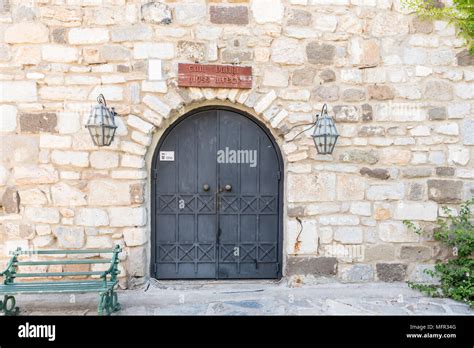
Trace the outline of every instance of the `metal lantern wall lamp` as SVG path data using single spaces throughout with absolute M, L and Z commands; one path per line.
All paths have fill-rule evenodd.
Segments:
M 91 112 L 85 127 L 87 128 L 95 145 L 100 147 L 105 146 L 110 146 L 114 138 L 117 127 L 115 123 L 115 117 L 117 115 L 113 107 L 110 110 L 107 106 L 105 98 L 102 93 L 97 97 L 98 104 L 91 108 Z
M 294 128 L 300 126 L 310 125 L 312 126 L 303 130 L 290 140 L 290 142 L 296 139 L 300 135 L 310 129 L 315 127 L 312 136 L 316 149 L 318 154 L 332 154 L 338 138 L 339 136 L 333 119 L 328 114 L 327 110 L 327 106 L 328 105 L 324 104 L 321 113 L 316 114 L 316 120 L 314 123 L 310 123 L 301 125 L 297 125 L 289 129 L 290 132 Z

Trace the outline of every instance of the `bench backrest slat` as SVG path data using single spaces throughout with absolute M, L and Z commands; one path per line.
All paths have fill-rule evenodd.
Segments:
M 102 259 L 80 260 L 70 260 L 67 259 L 63 260 L 52 260 L 46 261 L 48 260 L 28 261 L 19 261 L 15 263 L 19 266 L 24 266 L 45 265 L 59 265 L 82 264 L 110 264 L 112 260 L 110 259 Z
M 101 271 L 92 271 L 90 272 L 56 272 L 34 273 L 19 273 L 14 275 L 15 278 L 22 277 L 22 278 L 27 277 L 47 277 L 68 276 L 81 276 L 100 275 L 104 273 Z
M 16 251 L 10 253 L 18 253 L 18 255 L 37 255 L 60 254 L 96 254 L 113 253 L 115 249 L 86 249 L 82 250 L 22 250 L 18 252 Z

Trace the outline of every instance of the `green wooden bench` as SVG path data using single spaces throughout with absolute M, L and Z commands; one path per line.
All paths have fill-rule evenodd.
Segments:
M 118 256 L 121 251 L 120 246 L 116 245 L 114 249 L 61 250 L 46 250 L 24 251 L 19 248 L 15 251 L 10 253 L 12 257 L 9 261 L 5 270 L 0 274 L 4 279 L 3 284 L 0 284 L 0 294 L 4 294 L 4 300 L 0 302 L 0 309 L 7 315 L 15 315 L 19 312 L 14 295 L 18 294 L 35 293 L 39 294 L 46 293 L 78 293 L 99 292 L 98 315 L 108 315 L 121 309 L 115 289 L 118 282 L 117 276 L 120 272 L 118 268 Z M 102 271 L 63 272 L 23 273 L 19 272 L 19 266 L 79 265 L 92 265 L 94 264 L 109 264 L 108 270 Z M 74 254 L 112 254 L 111 259 L 72 259 L 67 257 L 59 258 L 54 255 L 72 255 Z M 53 255 L 52 260 L 39 260 L 31 261 L 22 259 L 29 255 Z M 52 281 L 46 281 L 42 278 L 64 277 L 68 280 Z M 69 279 L 66 277 L 78 277 L 85 278 L 96 275 L 97 280 L 85 279 Z M 14 282 L 18 278 L 36 278 L 27 282 Z

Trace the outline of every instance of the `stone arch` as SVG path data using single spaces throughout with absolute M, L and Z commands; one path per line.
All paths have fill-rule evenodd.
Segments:
M 275 90 L 270 90 L 265 93 L 258 93 L 253 90 L 196 88 L 179 89 L 175 88 L 160 96 L 151 92 L 143 96 L 140 108 L 133 109 L 127 120 L 128 126 L 148 135 L 144 137 L 131 135 L 131 139 L 142 149 L 141 156 L 145 162 L 145 170 L 142 174 L 142 179 L 146 180 L 144 196 L 145 200 L 144 205 L 147 211 L 151 212 L 151 196 L 152 162 L 155 149 L 167 128 L 183 116 L 193 110 L 206 106 L 227 106 L 241 111 L 253 117 L 267 128 L 279 148 L 282 159 L 282 165 L 286 169 L 286 161 L 282 147 L 285 141 L 283 135 L 287 129 L 286 122 L 288 112 L 282 107 L 277 104 L 277 96 Z M 284 202 L 282 215 L 283 244 L 283 267 L 285 262 L 285 249 L 286 237 L 285 232 L 286 220 L 286 205 Z M 151 236 L 151 213 L 147 216 L 147 235 Z M 149 244 L 147 250 L 147 265 L 150 265 L 151 249 L 150 237 L 148 238 Z M 284 188 L 282 200 L 286 203 L 286 193 Z

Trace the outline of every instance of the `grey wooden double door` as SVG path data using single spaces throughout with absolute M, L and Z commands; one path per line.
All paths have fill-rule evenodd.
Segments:
M 275 144 L 261 126 L 243 114 L 227 109 L 206 109 L 191 114 L 175 125 L 165 135 L 156 150 L 153 165 L 152 196 L 152 275 L 159 279 L 226 279 L 279 278 L 281 274 L 281 159 Z

